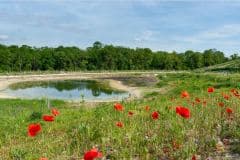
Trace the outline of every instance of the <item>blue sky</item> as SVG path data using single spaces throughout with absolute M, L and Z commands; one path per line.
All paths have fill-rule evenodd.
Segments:
M 14 44 L 20 45 L 25 44 L 39 47 L 42 46 L 56 46 L 60 45 L 69 46 L 77 46 L 81 48 L 85 48 L 92 45 L 97 40 L 107 44 L 119 45 L 133 48 L 138 47 L 147 47 L 156 50 L 176 51 L 181 52 L 190 49 L 200 51 L 211 48 L 215 48 L 224 52 L 229 55 L 240 51 L 240 1 L 226 1 L 214 0 L 202 1 L 198 0 L 178 1 L 136 0 L 70 0 L 66 1 L 54 0 L 0 0 L 0 43 L 9 45 Z

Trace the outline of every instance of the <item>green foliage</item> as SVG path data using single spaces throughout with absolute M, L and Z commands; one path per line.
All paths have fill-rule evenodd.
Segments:
M 25 156 L 27 153 L 28 152 L 21 149 L 13 149 L 12 151 L 11 149 L 10 155 L 11 159 L 16 160 L 21 160 L 25 159 Z
M 55 117 L 55 121 L 50 123 L 39 121 L 42 125 L 42 130 L 39 135 L 33 138 L 27 137 L 26 133 L 28 124 L 35 121 L 38 117 L 39 113 L 49 114 L 50 112 L 44 100 L 0 100 L 0 130 L 0 157 L 4 159 L 38 159 L 45 156 L 49 159 L 82 159 L 85 151 L 91 149 L 94 145 L 103 153 L 104 157 L 116 159 L 191 159 L 193 154 L 201 155 L 201 159 L 204 159 L 215 154 L 216 146 L 219 137 L 222 141 L 225 137 L 235 142 L 229 148 L 236 153 L 239 153 L 239 141 L 240 137 L 239 130 L 240 118 L 239 98 L 233 96 L 228 100 L 223 100 L 222 93 L 232 94 L 228 91 L 235 87 L 239 79 L 239 75 L 230 75 L 226 76 L 213 74 L 212 75 L 198 74 L 168 74 L 164 73 L 159 75 L 159 80 L 174 87 L 171 91 L 164 94 L 158 94 L 154 92 L 141 99 L 122 103 L 124 107 L 124 111 L 119 112 L 114 110 L 113 103 L 99 103 L 96 108 L 88 108 L 87 103 L 85 107 L 70 107 L 68 104 L 61 101 L 54 101 L 50 103 L 60 111 L 60 115 Z M 191 113 L 191 119 L 184 119 L 175 113 L 175 106 L 182 105 L 190 109 Z M 234 110 L 233 119 L 229 119 L 224 107 L 230 107 Z M 186 89 L 190 95 L 189 99 L 180 98 L 180 92 Z M 192 105 L 196 97 L 207 101 L 206 107 L 201 103 Z M 160 115 L 158 120 L 153 120 L 150 114 L 154 111 L 158 111 Z M 216 91 L 210 94 L 206 91 L 209 85 L 216 87 Z M 115 123 L 119 121 L 124 122 L 124 127 L 120 128 L 116 127 Z M 223 101 L 227 105 L 221 108 L 217 105 L 219 101 Z M 25 121 L 30 115 L 34 115 L 32 121 Z M 128 111 L 133 111 L 133 116 L 128 116 Z M 150 111 L 145 110 L 146 105 L 150 106 Z M 218 127 L 221 126 L 220 134 Z
M 67 71 L 90 70 L 148 70 L 152 69 L 159 70 L 176 70 L 195 69 L 225 62 L 228 60 L 222 52 L 213 49 L 207 50 L 202 53 L 189 50 L 184 53 L 168 52 L 160 51 L 154 52 L 148 48 L 140 48 L 132 49 L 120 46 L 104 45 L 100 42 L 96 41 L 93 45 L 85 50 L 80 49 L 76 47 L 66 47 L 60 46 L 56 48 L 43 47 L 39 48 L 31 47 L 26 45 L 18 46 L 10 46 L 0 45 L 0 72 L 14 72 L 47 70 L 49 71 L 56 70 L 60 71 L 62 70 Z M 233 55 L 231 59 L 236 59 L 238 55 Z
M 40 112 L 34 112 L 30 115 L 29 120 L 29 121 L 33 121 L 40 120 L 42 117 L 42 113 Z

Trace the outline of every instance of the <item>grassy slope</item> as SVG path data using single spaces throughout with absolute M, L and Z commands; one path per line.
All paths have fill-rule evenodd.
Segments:
M 202 158 L 207 157 L 216 151 L 217 138 L 240 139 L 240 117 L 239 98 L 233 97 L 228 101 L 223 99 L 221 93 L 225 92 L 230 95 L 229 89 L 239 87 L 239 75 L 225 77 L 194 74 L 160 74 L 158 86 L 163 86 L 167 85 L 174 88 L 166 94 L 162 95 L 158 93 L 146 95 L 146 97 L 142 99 L 130 102 L 121 102 L 125 107 L 124 112 L 118 112 L 113 109 L 113 103 L 100 104 L 99 107 L 91 109 L 84 107 L 70 107 L 63 102 L 57 101 L 53 101 L 51 104 L 59 109 L 61 113 L 54 122 L 50 123 L 42 122 L 40 114 L 46 114 L 50 112 L 45 101 L 10 100 L 0 100 L 0 159 L 37 159 L 40 157 L 46 157 L 59 160 L 64 159 L 81 159 L 85 151 L 90 149 L 95 145 L 102 151 L 104 155 L 113 159 L 131 158 L 136 157 L 142 159 L 170 159 L 185 159 L 189 158 L 194 154 L 201 155 Z M 38 136 L 31 138 L 27 136 L 27 129 L 28 123 L 39 122 L 42 124 L 42 131 Z M 182 105 L 188 107 L 191 111 L 191 119 L 185 119 L 175 114 L 175 106 Z M 234 115 L 233 120 L 229 120 L 225 112 L 226 106 L 234 109 Z M 182 90 L 187 90 L 191 95 L 190 100 L 181 99 L 179 95 Z M 203 103 L 191 105 L 196 96 L 207 101 L 207 106 L 203 106 Z M 161 114 L 158 120 L 151 120 L 151 111 L 157 111 Z M 207 86 L 213 86 L 217 88 L 216 92 L 210 95 L 206 91 Z M 114 125 L 118 121 L 124 122 L 124 128 L 119 128 Z M 224 102 L 225 106 L 220 108 L 217 104 L 219 102 Z M 128 111 L 135 112 L 132 117 L 128 117 Z M 144 106 L 150 105 L 150 111 L 145 111 Z M 234 148 L 235 152 L 240 152 L 238 148 Z M 219 127 L 223 128 L 219 133 Z
M 240 72 L 240 59 L 235 59 L 237 60 L 234 60 L 227 62 L 211 66 L 198 69 L 195 70 L 197 71 L 223 71 L 236 72 Z

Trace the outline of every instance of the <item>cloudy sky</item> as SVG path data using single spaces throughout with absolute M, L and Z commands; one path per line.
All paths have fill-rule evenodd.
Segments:
M 83 48 L 91 46 L 93 42 L 98 40 L 106 44 L 111 44 L 125 46 L 134 48 L 137 47 L 147 47 L 154 50 L 183 51 L 190 49 L 200 51 L 211 48 L 215 48 L 224 52 L 229 55 L 236 52 L 240 53 L 240 0 L 233 1 L 209 0 L 208 1 L 192 0 L 182 1 L 146 0 L 60 0 L 0 0 L 0 43 L 8 45 L 15 44 L 20 45 L 25 44 L 35 46 L 56 46 L 60 45 L 69 46 L 77 46 Z

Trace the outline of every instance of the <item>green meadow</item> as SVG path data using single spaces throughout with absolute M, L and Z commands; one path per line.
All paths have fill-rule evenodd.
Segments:
M 240 154 L 240 98 L 237 92 L 240 92 L 240 74 L 207 74 L 190 72 L 192 73 L 164 73 L 156 75 L 158 82 L 153 86 L 157 89 L 165 87 L 169 88 L 166 92 L 156 91 L 146 93 L 142 98 L 131 100 L 118 102 L 124 107 L 123 111 L 119 111 L 114 108 L 115 102 L 96 103 L 92 108 L 87 102 L 71 103 L 58 100 L 49 100 L 45 99 L 39 100 L 3 99 L 0 100 L 0 159 L 3 160 L 11 159 L 16 160 L 35 160 L 45 157 L 51 160 L 78 160 L 83 159 L 84 153 L 93 148 L 97 148 L 103 155 L 103 159 L 107 159 L 162 160 L 208 159 L 237 159 L 237 154 Z M 34 137 L 29 137 L 27 133 L 28 125 L 34 123 L 40 123 L 43 129 Z M 58 109 L 60 113 L 53 122 L 49 122 L 43 121 L 42 116 L 46 114 L 51 114 L 52 107 Z M 176 106 L 184 106 L 190 110 L 190 118 L 185 118 L 176 113 Z M 187 91 L 189 94 L 189 98 L 181 97 L 181 91 Z M 158 119 L 152 119 L 152 112 L 158 112 L 159 116 Z M 208 87 L 214 87 L 214 92 L 208 93 Z M 116 126 L 116 122 L 122 122 L 123 126 L 121 127 Z M 227 109 L 231 109 L 231 113 L 227 112 Z M 149 105 L 149 110 L 145 108 Z M 133 113 L 131 116 L 129 112 Z
M 0 160 L 240 160 L 240 4 L 240 0 L 0 0 Z

